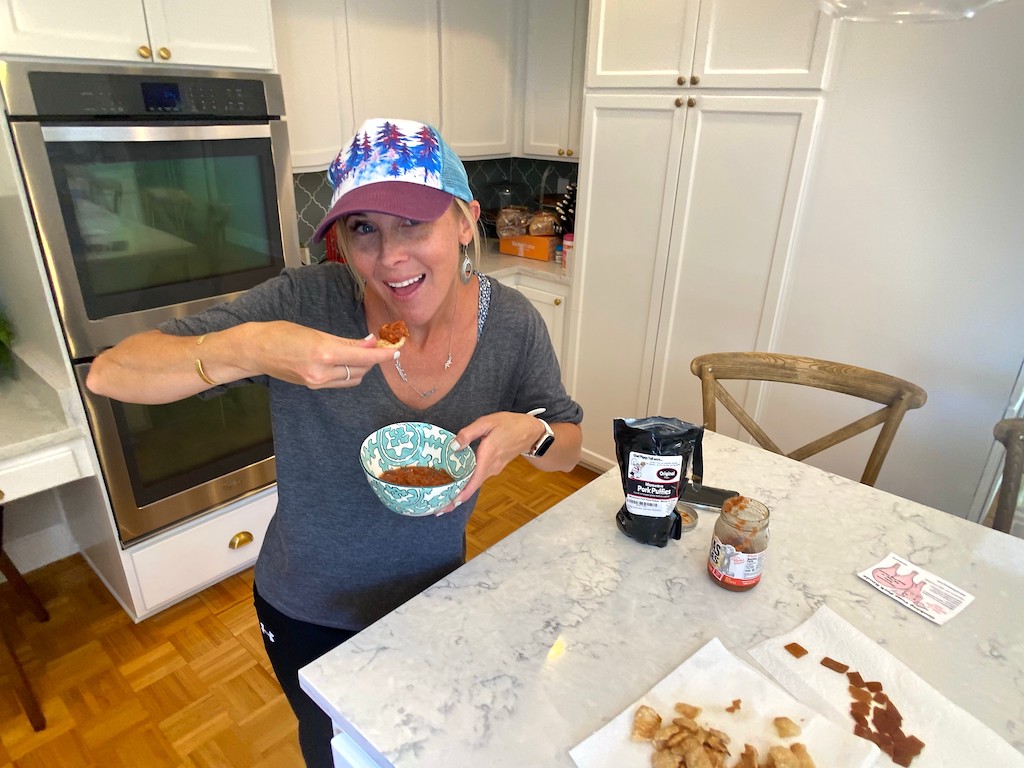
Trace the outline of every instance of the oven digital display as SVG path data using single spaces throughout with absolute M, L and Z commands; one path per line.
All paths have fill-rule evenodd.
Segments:
M 182 112 L 182 104 L 179 86 L 177 83 L 163 83 L 141 82 L 141 87 L 144 105 L 147 112 Z

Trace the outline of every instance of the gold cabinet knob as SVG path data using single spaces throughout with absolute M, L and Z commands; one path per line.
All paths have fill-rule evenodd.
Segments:
M 689 81 L 691 85 L 698 85 L 700 81 L 700 77 L 696 75 L 692 75 Z
M 238 549 L 253 542 L 254 538 L 253 534 L 248 531 L 242 531 L 235 534 L 231 539 L 228 545 L 230 549 Z
M 685 102 L 683 98 L 679 97 L 680 98 L 676 98 L 674 103 L 676 107 L 681 107 L 683 106 Z
M 171 59 L 171 53 L 169 49 L 165 47 L 158 48 L 158 54 L 161 60 L 167 61 Z
M 570 149 L 566 151 L 566 155 L 571 157 L 574 153 L 572 149 Z
M 137 52 L 140 58 L 147 59 L 151 59 L 152 55 L 152 51 L 147 45 L 141 45 L 137 48 Z
M 560 147 L 557 151 L 557 153 L 560 157 L 561 156 L 565 155 L 565 150 L 561 148 Z
M 562 302 L 563 301 L 559 298 L 555 298 L 553 302 L 555 306 L 560 306 Z
M 690 97 L 687 101 L 686 103 L 688 107 L 694 107 L 697 105 L 697 101 L 694 97 Z
M 677 85 L 682 86 L 686 84 L 686 79 L 684 76 L 680 75 L 677 79 Z

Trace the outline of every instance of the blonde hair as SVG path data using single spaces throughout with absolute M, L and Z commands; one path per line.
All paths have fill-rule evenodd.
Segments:
M 470 224 L 472 235 L 471 243 L 466 246 L 472 248 L 472 259 L 474 270 L 479 270 L 482 248 L 481 244 L 482 234 L 482 223 L 475 218 L 469 204 L 460 198 L 453 198 L 461 216 Z M 353 266 L 349 257 L 348 231 L 344 224 L 344 218 L 336 221 L 333 225 L 337 236 L 338 244 L 346 265 L 354 279 L 356 286 L 357 299 L 361 301 L 365 294 L 365 281 Z M 458 269 L 461 273 L 461 257 L 458 264 Z

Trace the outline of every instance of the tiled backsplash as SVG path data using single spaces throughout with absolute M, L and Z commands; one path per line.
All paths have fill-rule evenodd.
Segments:
M 546 194 L 554 194 L 560 191 L 558 184 L 559 179 L 572 183 L 577 182 L 578 165 L 574 163 L 518 158 L 507 158 L 495 160 L 466 161 L 465 166 L 474 195 L 479 196 L 487 185 L 502 181 L 523 184 L 531 191 L 530 199 L 537 199 L 540 193 L 540 186 L 545 172 L 550 168 L 545 185 Z M 306 243 L 329 208 L 332 191 L 327 181 L 325 172 L 297 173 L 294 178 L 299 237 L 301 243 Z M 319 262 L 325 257 L 324 243 L 310 246 L 311 256 Z

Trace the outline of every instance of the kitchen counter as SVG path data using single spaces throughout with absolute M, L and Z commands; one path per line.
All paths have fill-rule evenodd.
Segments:
M 617 531 L 613 518 L 623 499 L 618 469 L 609 471 L 349 641 L 299 671 L 301 684 L 342 730 L 334 745 L 348 765 L 417 768 L 452 766 L 573 768 L 567 751 L 618 714 L 713 637 L 750 664 L 747 650 L 762 640 L 792 630 L 824 604 L 885 648 L 948 699 L 968 711 L 1018 750 L 1024 749 L 1024 688 L 1024 650 L 1018 625 L 1024 612 L 1024 541 L 710 432 L 704 439 L 705 480 L 710 485 L 732 488 L 767 503 L 772 511 L 772 535 L 763 582 L 747 593 L 729 593 L 709 581 L 704 568 L 715 514 L 701 512 L 698 527 L 663 549 L 638 544 Z M 974 602 L 944 626 L 935 625 L 861 581 L 856 574 L 891 553 L 898 553 L 976 596 Z
M 517 275 L 529 275 L 566 287 L 570 285 L 570 279 L 562 270 L 562 265 L 552 261 L 542 261 L 499 253 L 498 240 L 489 238 L 482 243 L 480 271 L 501 281 L 505 278 Z
M 86 429 L 69 418 L 61 401 L 61 395 L 29 367 L 19 362 L 17 378 L 0 378 L 0 486 L 8 502 L 94 473 L 88 454 Z

